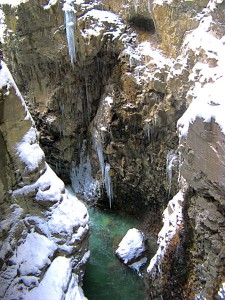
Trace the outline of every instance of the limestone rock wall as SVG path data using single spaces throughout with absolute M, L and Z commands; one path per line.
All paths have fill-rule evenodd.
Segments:
M 28 99 L 40 131 L 40 138 L 48 160 L 62 178 L 69 181 L 71 177 L 75 190 L 94 202 L 99 199 L 98 205 L 110 206 L 139 215 L 147 214 L 148 227 L 158 227 L 161 221 L 161 213 L 168 203 L 164 216 L 165 228 L 159 238 L 159 251 L 163 247 L 168 250 L 156 256 L 150 265 L 148 282 L 150 299 L 191 299 L 195 297 L 215 298 L 224 277 L 224 271 L 222 267 L 224 251 L 223 244 L 224 235 L 222 221 L 224 187 L 223 140 L 223 116 L 217 114 L 216 110 L 223 112 L 224 60 L 224 20 L 225 4 L 223 0 L 201 1 L 153 0 L 149 1 L 87 1 L 73 6 L 76 11 L 76 62 L 73 67 L 69 59 L 62 8 L 63 4 L 60 0 L 46 7 L 46 3 L 31 0 L 14 8 L 4 7 L 8 32 L 6 37 L 7 43 L 4 54 L 23 93 Z M 176 197 L 167 203 L 181 188 L 182 197 Z M 31 25 L 25 28 L 21 25 L 26 23 Z M 177 185 L 178 173 L 181 182 Z M 179 119 L 178 126 L 178 137 L 176 124 Z
M 4 5 L 5 18 L 8 32 L 5 37 L 7 45 L 3 52 L 7 59 L 18 84 L 28 102 L 40 133 L 40 141 L 48 161 L 60 177 L 69 182 L 71 170 L 82 168 L 81 163 L 90 159 L 91 178 L 94 183 L 88 186 L 97 186 L 104 204 L 108 206 L 105 184 L 94 140 L 97 133 L 103 154 L 104 168 L 107 162 L 111 166 L 110 179 L 114 196 L 113 208 L 121 208 L 138 214 L 148 211 L 149 206 L 153 212 L 160 215 L 162 206 L 166 205 L 169 193 L 173 194 L 177 191 L 176 182 L 176 162 L 170 171 L 172 183 L 169 183 L 166 168 L 167 155 L 172 151 L 176 152 L 178 141 L 176 134 L 176 121 L 184 111 L 185 103 L 173 97 L 164 97 L 171 63 L 161 53 L 158 58 L 149 1 L 142 1 L 118 3 L 117 1 L 97 3 L 88 1 L 82 4 L 73 4 L 76 11 L 76 28 L 75 33 L 77 62 L 72 67 L 67 49 L 66 30 L 62 9 L 63 5 L 60 1 L 47 8 L 42 1 L 29 1 L 14 8 Z M 82 161 L 81 157 L 83 140 L 87 141 L 88 156 Z M 112 100 L 110 107 L 104 104 L 108 95 Z M 101 9 L 113 9 L 120 17 L 112 13 Z M 139 42 L 143 42 L 142 46 L 136 50 Z M 102 132 L 103 126 L 106 130 L 104 138 Z M 82 193 L 87 192 L 83 187 Z
M 71 161 L 77 161 L 83 139 L 86 134 L 88 124 L 95 114 L 102 93 L 109 77 L 117 56 L 116 39 L 111 48 L 110 36 L 103 36 L 103 32 L 107 27 L 91 37 L 87 34 L 83 36 L 81 29 L 89 28 L 87 18 L 80 18 L 77 25 L 79 29 L 76 33 L 77 53 L 77 63 L 72 67 L 69 57 L 66 36 L 66 27 L 62 2 L 57 2 L 54 6 L 46 7 L 44 1 L 29 1 L 14 7 L 3 5 L 7 27 L 5 39 L 7 46 L 4 52 L 10 68 L 36 122 L 37 128 L 40 132 L 40 141 L 48 161 L 57 173 L 65 182 L 69 182 Z M 89 4 L 84 11 L 77 4 L 76 8 L 78 17 L 96 6 Z
M 183 196 L 173 199 L 174 204 L 169 203 L 164 214 L 164 226 L 159 235 L 159 248 L 148 269 L 150 282 L 149 299 L 172 299 L 223 299 L 222 292 L 218 294 L 224 280 L 224 198 L 224 188 L 225 184 L 224 175 L 224 124 L 221 112 L 224 108 L 224 99 L 222 95 L 224 88 L 224 70 L 223 66 L 224 56 L 224 43 L 221 32 L 225 33 L 223 23 L 218 22 L 218 31 L 214 26 L 224 13 L 224 2 L 210 1 L 202 12 L 202 18 L 198 19 L 199 25 L 193 30 L 186 32 L 179 51 L 176 55 L 174 69 L 170 75 L 169 90 L 176 93 L 178 97 L 186 97 L 188 109 L 178 122 L 179 142 L 179 153 L 180 186 Z M 172 11 L 176 1 L 166 1 L 160 2 L 154 0 L 153 5 L 163 10 L 167 7 Z M 186 95 L 175 91 L 175 85 L 179 86 L 178 82 L 180 78 L 184 89 L 186 89 Z M 160 34 L 165 35 L 166 30 Z M 186 77 L 186 83 L 182 83 Z
M 214 118 L 209 122 L 205 123 L 203 119 L 199 118 L 194 123 L 190 125 L 188 136 L 181 141 L 182 150 L 182 154 L 184 161 L 181 168 L 181 173 L 186 179 L 189 184 L 189 190 L 187 199 L 186 218 L 187 234 L 191 236 L 193 243 L 189 245 L 189 272 L 187 288 L 187 293 L 192 297 L 197 294 L 200 294 L 207 299 L 216 299 L 220 287 L 225 275 L 224 260 L 225 251 L 224 246 L 225 239 L 224 220 L 224 213 L 225 203 L 224 199 L 225 191 L 225 167 L 224 165 L 225 137 Z M 200 278 L 196 282 L 194 278 Z
M 87 247 L 88 225 L 88 216 L 86 208 L 76 198 L 72 197 L 66 192 L 64 184 L 56 175 L 46 163 L 44 154 L 38 143 L 38 136 L 36 128 L 23 99 L 12 78 L 5 64 L 1 61 L 0 72 L 0 80 L 1 84 L 0 97 L 1 112 L 0 119 L 1 166 L 0 181 L 0 299 L 73 299 L 75 293 L 79 299 L 85 299 L 81 287 L 84 266 L 89 256 Z M 54 276 L 57 271 L 58 277 Z

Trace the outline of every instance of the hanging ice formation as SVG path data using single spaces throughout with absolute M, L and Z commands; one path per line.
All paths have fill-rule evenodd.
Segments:
M 151 12 L 150 0 L 148 0 L 148 10 L 150 14 Z
M 97 153 L 100 167 L 102 175 L 102 180 L 106 190 L 107 196 L 109 200 L 109 206 L 111 210 L 113 196 L 113 192 L 110 174 L 110 164 L 108 163 L 105 164 L 104 159 L 103 151 L 101 142 L 97 132 L 94 135 L 94 139 L 93 143 Z
M 87 144 L 86 140 L 84 140 L 82 146 L 82 148 L 80 154 L 80 161 L 78 166 L 77 167 L 73 161 L 72 164 L 72 168 L 70 176 L 73 189 L 74 190 L 76 194 L 81 193 L 88 199 L 93 198 L 99 194 L 99 187 L 98 183 L 92 176 L 92 169 L 89 156 L 87 153 Z
M 138 1 L 136 0 L 134 1 L 135 11 L 136 15 L 138 12 Z
M 109 200 L 109 204 L 110 210 L 112 206 L 113 192 L 111 180 L 110 171 L 110 164 L 108 163 L 106 163 L 105 168 L 105 184 L 107 195 Z
M 64 4 L 63 10 L 65 11 L 65 15 L 66 31 L 67 40 L 69 53 L 71 63 L 73 66 L 76 60 L 76 48 L 75 39 L 76 21 L 76 16 L 74 8 L 70 5 L 70 1 L 68 1 L 68 2 Z
M 177 166 L 177 157 L 176 153 L 172 150 L 170 150 L 167 155 L 166 171 L 168 184 L 169 187 L 168 192 L 168 198 L 170 195 L 172 182 L 173 168 Z
M 102 145 L 101 143 L 97 138 L 96 136 L 94 139 L 94 144 L 98 157 L 101 171 L 102 175 L 102 179 L 104 179 L 105 168 L 104 165 L 104 159 Z

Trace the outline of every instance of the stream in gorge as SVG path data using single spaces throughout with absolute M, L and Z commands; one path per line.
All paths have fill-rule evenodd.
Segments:
M 118 246 L 121 240 L 128 230 L 134 227 L 140 229 L 140 221 L 131 216 L 111 210 L 107 210 L 103 211 L 93 207 L 88 207 L 86 204 L 90 218 L 90 229 L 89 248 L 91 252 L 91 256 L 85 270 L 83 289 L 86 297 L 90 300 L 143 300 L 145 297 L 144 279 L 131 269 L 121 263 L 114 253 Z M 152 250 L 150 254 L 152 257 L 156 248 L 156 240 L 152 237 L 148 237 L 148 242 L 151 246 Z M 75 195 L 71 188 L 66 187 L 70 194 Z

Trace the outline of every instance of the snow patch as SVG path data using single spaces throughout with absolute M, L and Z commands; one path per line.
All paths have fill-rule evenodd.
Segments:
M 20 275 L 39 275 L 41 269 L 45 266 L 50 264 L 51 262 L 50 258 L 53 256 L 54 252 L 57 248 L 54 242 L 50 240 L 46 237 L 37 233 L 28 234 L 24 243 L 19 246 L 17 250 L 16 261 L 19 266 L 19 271 Z
M 95 9 L 93 9 L 89 11 L 83 16 L 84 21 L 87 21 L 90 27 L 91 28 L 85 28 L 82 33 L 83 37 L 86 38 L 92 36 L 98 36 L 102 33 L 104 32 L 104 35 L 111 35 L 113 38 L 113 40 L 119 37 L 124 29 L 125 29 L 125 25 L 122 23 L 120 18 L 115 14 L 111 12 Z M 109 30 L 105 32 L 105 27 L 108 23 L 109 27 Z
M 205 122 L 209 122 L 214 118 L 216 123 L 218 123 L 223 133 L 225 134 L 225 120 L 223 112 L 225 111 L 225 103 L 224 99 L 225 85 L 225 49 L 224 40 L 225 36 L 220 39 L 218 39 L 206 31 L 208 30 L 212 21 L 210 17 L 204 17 L 201 22 L 198 28 L 187 35 L 184 42 L 183 51 L 185 53 L 190 50 L 194 52 L 196 56 L 203 52 L 206 56 L 206 60 L 202 62 L 198 61 L 193 68 L 193 72 L 189 75 L 189 80 L 192 86 L 187 95 L 187 99 L 192 101 L 184 115 L 179 119 L 177 124 L 180 138 L 187 135 L 188 133 L 189 124 L 193 123 L 196 118 L 203 118 Z
M 45 156 L 43 151 L 38 144 L 34 142 L 37 140 L 37 132 L 35 128 L 31 127 L 27 133 L 25 134 L 20 143 L 17 143 L 16 147 L 20 160 L 26 165 L 26 169 L 31 172 L 38 168 L 39 165 L 43 160 Z
M 65 257 L 59 256 L 54 259 L 47 271 L 38 287 L 35 288 L 28 292 L 25 298 L 27 300 L 42 300 L 40 299 L 49 300 L 59 300 L 63 299 L 70 300 L 79 300 L 86 299 L 83 294 L 82 289 L 78 285 L 78 276 L 72 273 L 72 264 L 71 259 Z
M 25 3 L 29 1 L 30 0 L 1 0 L 1 4 L 7 4 L 13 6 L 11 7 L 17 6 L 22 3 Z
M 58 1 L 59 0 L 51 0 L 48 2 L 49 3 L 43 6 L 44 9 L 48 9 L 52 6 L 56 4 Z
M 52 216 L 48 223 L 48 225 L 52 233 L 64 235 L 68 236 L 67 245 L 73 243 L 73 235 L 77 234 L 74 232 L 74 228 L 81 226 L 85 227 L 87 224 L 89 219 L 86 207 L 74 196 L 73 197 L 70 193 L 66 193 L 63 200 L 57 207 L 53 212 Z
M 219 300 L 224 300 L 225 298 L 225 282 L 221 284 L 223 285 L 222 286 L 218 292 Z
M 44 173 L 34 184 L 28 185 L 25 186 L 20 189 L 13 191 L 13 195 L 15 196 L 19 194 L 21 195 L 25 195 L 36 190 L 37 190 L 36 197 L 36 201 L 51 201 L 55 202 L 61 200 L 62 195 L 61 195 L 64 190 L 64 184 L 61 179 L 58 178 L 58 177 L 48 165 L 49 164 L 45 163 L 46 169 Z
M 155 255 L 151 260 L 146 272 L 150 273 L 152 272 L 155 265 L 158 264 L 160 265 L 160 261 L 162 261 L 168 247 L 169 243 L 177 232 L 177 230 L 182 223 L 183 218 L 182 215 L 182 207 L 184 199 L 183 197 L 183 193 L 180 191 L 169 202 L 166 209 L 164 210 L 163 217 L 163 226 L 161 230 L 158 235 L 158 249 Z

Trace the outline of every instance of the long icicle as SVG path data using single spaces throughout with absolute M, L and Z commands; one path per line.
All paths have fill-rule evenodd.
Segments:
M 72 66 L 76 61 L 76 46 L 75 39 L 76 21 L 76 16 L 75 11 L 71 5 L 65 4 L 64 7 L 65 14 L 66 32 L 68 46 L 69 54 Z

